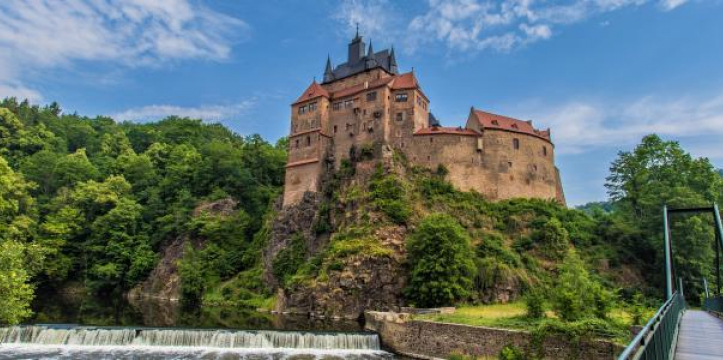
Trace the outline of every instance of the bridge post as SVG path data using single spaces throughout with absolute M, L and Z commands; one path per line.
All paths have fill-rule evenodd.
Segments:
M 720 257 L 719 252 L 723 251 L 723 224 L 722 224 L 719 210 L 718 205 L 714 203 L 713 206 L 714 214 L 714 218 L 716 226 L 716 265 L 717 287 L 717 295 L 721 295 L 721 289 L 720 266 Z
M 663 205 L 663 210 L 664 234 L 665 258 L 665 266 L 666 288 L 666 299 L 671 299 L 673 292 L 672 268 L 671 249 L 670 238 L 668 220 L 668 210 L 667 205 Z

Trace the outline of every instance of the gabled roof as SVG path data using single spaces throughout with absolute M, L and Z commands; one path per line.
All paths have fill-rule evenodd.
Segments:
M 473 130 L 461 127 L 449 127 L 431 126 L 433 127 L 423 128 L 415 132 L 414 135 L 426 135 L 445 134 L 449 134 L 467 136 L 477 136 L 481 135 L 481 134 Z
M 329 98 L 329 92 L 324 89 L 314 80 L 312 83 L 296 101 L 291 105 L 293 105 L 309 100 L 319 97 L 324 97 Z
M 525 121 L 512 118 L 475 109 L 473 109 L 472 112 L 482 129 L 487 129 L 502 130 L 528 134 L 542 138 L 550 142 L 550 133 L 549 129 L 542 131 L 535 129 L 532 124 L 532 121 Z

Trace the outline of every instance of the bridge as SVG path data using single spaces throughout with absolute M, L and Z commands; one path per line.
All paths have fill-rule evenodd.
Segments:
M 723 248 L 723 227 L 718 207 L 715 203 L 712 207 L 676 209 L 669 209 L 665 205 L 663 210 L 665 257 L 666 295 L 667 300 L 636 336 L 619 357 L 618 360 L 636 360 L 640 359 L 651 360 L 706 360 L 723 359 L 723 308 L 723 296 L 721 292 L 721 255 Z M 715 225 L 716 269 L 716 287 L 712 293 L 709 291 L 707 279 L 703 279 L 705 294 L 702 310 L 687 309 L 684 293 L 682 278 L 677 278 L 677 286 L 675 286 L 672 257 L 673 247 L 669 225 L 672 215 L 678 213 L 712 213 Z

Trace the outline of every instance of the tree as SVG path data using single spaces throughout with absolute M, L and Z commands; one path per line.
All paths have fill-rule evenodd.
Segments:
M 29 274 L 25 268 L 24 255 L 25 257 L 24 245 L 18 242 L 11 240 L 0 240 L 0 294 L 2 294 L 2 306 L 0 306 L 0 324 L 8 324 L 13 325 L 18 323 L 31 315 L 30 303 L 34 296 L 32 287 L 29 283 Z
M 535 232 L 534 239 L 539 243 L 537 244 L 543 247 L 542 252 L 548 257 L 552 259 L 562 259 L 569 248 L 569 236 L 567 231 L 559 220 L 553 217 L 546 221 L 540 229 Z
M 579 256 L 574 250 L 570 250 L 559 268 L 559 274 L 550 293 L 552 309 L 561 320 L 568 321 L 575 321 L 587 317 L 605 318 L 612 304 L 613 295 L 602 287 L 599 283 L 592 279 Z
M 648 135 L 643 138 L 641 143 L 631 152 L 620 152 L 617 159 L 612 163 L 606 186 L 617 212 L 641 232 L 645 244 L 633 244 L 632 246 L 640 258 L 645 259 L 651 251 L 655 254 L 654 261 L 643 261 L 650 269 L 644 273 L 650 274 L 649 281 L 662 287 L 663 280 L 658 269 L 663 268 L 662 207 L 665 203 L 671 207 L 690 207 L 705 206 L 723 199 L 723 179 L 706 158 L 694 158 L 682 149 L 677 142 L 663 140 L 656 135 Z M 711 259 L 714 255 L 713 245 L 714 241 L 712 232 L 703 230 L 704 227 L 712 227 L 710 215 L 698 216 L 699 221 L 676 217 L 672 224 L 672 236 L 675 243 L 675 264 L 677 274 L 695 282 L 689 292 L 689 301 L 696 303 L 700 297 L 700 277 L 713 278 Z M 696 259 L 691 260 L 686 254 Z
M 410 282 L 406 292 L 407 297 L 417 306 L 428 307 L 448 305 L 469 295 L 474 272 L 474 265 L 468 235 L 458 222 L 448 215 L 442 214 L 433 214 L 426 217 L 409 239 L 407 243 L 408 256 L 411 269 Z

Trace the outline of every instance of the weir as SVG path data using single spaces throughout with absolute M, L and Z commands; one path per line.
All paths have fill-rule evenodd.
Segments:
M 381 349 L 378 335 L 369 333 L 325 333 L 278 331 L 211 330 L 132 328 L 58 327 L 40 326 L 13 326 L 0 329 L 0 346 L 7 344 L 77 345 L 84 346 L 132 346 L 157 347 L 226 348 L 270 349 L 310 349 L 333 350 L 364 350 L 377 351 Z

